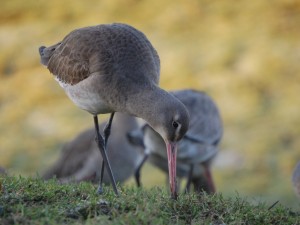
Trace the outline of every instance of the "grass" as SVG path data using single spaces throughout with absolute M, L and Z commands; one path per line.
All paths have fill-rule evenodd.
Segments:
M 27 0 L 25 5 L 23 0 L 1 1 L 0 16 L 0 165 L 9 170 L 10 174 L 34 175 L 41 172 L 56 160 L 64 143 L 72 139 L 81 131 L 93 125 L 89 114 L 77 108 L 68 98 L 47 69 L 40 65 L 38 50 L 39 45 L 50 45 L 59 41 L 73 29 L 102 23 L 121 22 L 129 23 L 145 33 L 159 53 L 161 60 L 160 86 L 168 91 L 189 88 L 206 91 L 218 104 L 224 123 L 224 136 L 220 148 L 219 163 L 213 167 L 218 189 L 227 196 L 237 190 L 243 196 L 259 196 L 267 197 L 270 204 L 277 200 L 289 206 L 299 208 L 299 201 L 294 196 L 290 180 L 292 171 L 300 157 L 299 82 L 300 84 L 299 47 L 300 1 L 290 0 L 273 0 L 271 8 L 269 1 L 254 0 L 250 1 L 244 0 L 240 1 L 232 0 L 223 1 L 193 0 L 189 1 L 155 0 L 136 1 L 132 0 L 92 0 L 88 2 L 77 0 L 59 0 L 45 1 Z M 157 180 L 156 173 L 147 174 L 147 180 Z
M 262 203 L 256 205 L 252 205 L 245 199 L 241 198 L 237 195 L 233 198 L 225 198 L 220 194 L 210 196 L 204 193 L 198 194 L 181 194 L 177 201 L 171 200 L 167 192 L 159 188 L 154 188 L 147 190 L 127 186 L 119 187 L 121 196 L 116 198 L 110 187 L 106 187 L 106 193 L 100 196 L 96 194 L 96 187 L 89 183 L 61 185 L 54 179 L 46 182 L 38 178 L 10 177 L 0 177 L 0 225 L 13 224 L 286 224 L 300 224 L 299 213 L 294 212 L 278 204 L 272 207 L 266 205 Z

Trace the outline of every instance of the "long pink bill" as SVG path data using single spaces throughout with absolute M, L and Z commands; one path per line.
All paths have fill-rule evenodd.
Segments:
M 215 194 L 216 190 L 213 180 L 209 166 L 204 166 L 204 171 L 205 169 L 204 173 L 205 177 L 206 178 L 209 190 L 209 192 L 213 194 L 214 192 Z
M 176 167 L 177 149 L 177 144 L 174 142 L 172 142 L 166 141 L 167 152 L 168 160 L 169 178 L 170 188 L 171 194 L 171 198 L 176 200 L 178 195 L 177 192 L 176 173 Z

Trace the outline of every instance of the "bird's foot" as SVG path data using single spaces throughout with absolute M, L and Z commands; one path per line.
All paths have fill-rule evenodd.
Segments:
M 103 187 L 99 185 L 97 189 L 97 194 L 102 195 L 104 192 Z

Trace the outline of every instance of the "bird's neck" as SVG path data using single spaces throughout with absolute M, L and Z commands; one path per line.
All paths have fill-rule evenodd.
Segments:
M 161 114 L 166 113 L 166 109 L 169 104 L 173 102 L 175 97 L 157 86 L 154 85 L 144 89 L 133 95 L 127 103 L 127 107 L 128 113 L 134 115 L 143 119 L 151 125 L 152 127 L 156 125 L 155 123 L 160 123 Z

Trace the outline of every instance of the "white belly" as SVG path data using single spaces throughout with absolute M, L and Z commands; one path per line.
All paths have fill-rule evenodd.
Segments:
M 74 104 L 80 108 L 89 112 L 94 115 L 101 114 L 110 113 L 114 111 L 113 109 L 109 107 L 105 101 L 103 99 L 98 91 L 97 90 L 101 87 L 97 86 L 97 76 L 91 76 L 80 82 L 75 85 L 70 85 L 57 80 L 59 82 L 60 86 L 64 88 L 65 91 L 68 96 L 73 102 Z

